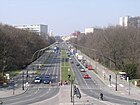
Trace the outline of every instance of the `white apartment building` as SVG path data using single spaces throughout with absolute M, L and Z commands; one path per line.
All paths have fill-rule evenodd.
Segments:
M 15 29 L 16 28 L 32 31 L 30 32 L 35 32 L 39 34 L 39 35 L 44 37 L 47 38 L 48 36 L 48 25 L 38 24 L 34 24 L 36 25 L 14 25 Z
M 102 29 L 98 28 L 90 27 L 92 28 L 85 28 L 85 35 L 87 35 L 89 33 L 93 33 L 98 31 Z
M 140 27 L 140 16 L 134 17 L 126 16 L 124 17 L 120 17 L 119 21 L 119 25 L 125 27 L 131 26 L 139 28 L 137 27 Z

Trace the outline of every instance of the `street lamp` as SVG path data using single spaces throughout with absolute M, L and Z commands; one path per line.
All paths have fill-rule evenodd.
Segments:
M 130 95 L 130 77 L 128 75 L 127 80 L 128 83 L 129 87 L 128 85 L 129 89 L 127 90 L 129 90 L 128 94 Z
M 70 96 L 71 98 L 71 102 L 73 102 L 72 95 L 72 88 L 73 80 L 71 80 L 71 92 Z
M 115 85 L 115 91 L 117 91 L 117 72 L 116 74 L 116 85 L 115 83 L 116 87 Z
M 15 86 L 14 88 L 15 82 L 14 84 L 14 79 L 12 77 L 12 81 L 13 91 L 13 96 L 15 92 Z
M 74 94 L 73 96 L 74 92 L 72 86 L 73 88 L 73 84 L 75 79 L 75 75 L 73 80 L 72 77 L 70 81 L 71 85 L 71 91 L 70 95 L 71 99 L 71 102 L 73 102 L 73 105 L 74 105 Z M 72 93 L 72 91 L 73 91 L 73 92 Z
M 24 90 L 24 71 L 22 74 L 22 90 Z

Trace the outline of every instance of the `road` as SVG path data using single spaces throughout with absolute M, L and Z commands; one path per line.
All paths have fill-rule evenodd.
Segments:
M 80 71 L 76 65 L 79 62 L 74 58 L 76 57 L 72 56 L 72 60 L 74 61 L 73 65 L 72 63 L 71 66 L 73 69 L 75 76 L 75 80 L 79 87 L 80 87 L 81 91 L 89 96 L 99 99 L 99 96 L 101 92 L 104 94 L 104 101 L 110 101 L 108 102 L 124 105 L 133 105 L 133 102 L 137 102 L 137 104 L 140 104 L 140 100 L 131 99 L 119 96 L 112 94 L 110 90 L 109 91 L 108 86 L 106 86 L 93 72 L 92 75 L 90 71 L 89 73 L 88 69 L 86 73 L 90 75 L 91 78 L 89 79 L 84 79 L 83 77 L 85 73 L 81 72 Z
M 40 74 L 42 75 L 47 74 L 51 75 L 52 83 L 51 87 L 49 84 L 42 84 L 44 83 L 38 84 L 33 84 L 35 83 L 30 84 L 30 85 L 25 93 L 18 95 L 10 97 L 3 98 L 2 100 L 4 105 L 26 105 L 34 103 L 40 101 L 48 99 L 56 95 L 59 91 L 59 86 L 58 88 L 57 84 L 60 79 L 60 58 L 59 54 L 55 53 L 52 52 L 49 58 L 46 63 L 47 63 L 48 66 L 43 66 L 41 69 L 41 70 Z M 45 56 L 44 54 L 37 63 L 42 62 L 41 59 L 44 60 L 44 56 Z

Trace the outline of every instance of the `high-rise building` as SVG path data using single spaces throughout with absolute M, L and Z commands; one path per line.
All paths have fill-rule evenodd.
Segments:
M 27 30 L 29 31 L 38 33 L 39 35 L 47 38 L 48 36 L 48 25 L 38 24 L 34 24 L 36 25 L 14 25 L 15 29 L 16 28 Z
M 139 28 L 140 26 L 140 16 L 134 17 L 126 16 L 124 17 L 120 17 L 119 22 L 120 26 L 126 27 L 130 27 L 128 26 Z

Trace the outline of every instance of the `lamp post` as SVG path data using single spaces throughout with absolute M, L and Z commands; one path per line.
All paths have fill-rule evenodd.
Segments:
M 71 98 L 71 102 L 73 102 L 72 95 L 72 88 L 73 80 L 71 80 L 71 92 L 70 96 Z
M 128 81 L 129 87 L 129 96 L 130 94 L 130 77 L 128 77 Z
M 73 80 L 72 77 L 70 81 L 71 81 L 71 91 L 70 95 L 71 99 L 71 102 L 73 102 L 73 105 L 74 105 L 74 91 L 73 84 L 75 79 L 75 75 Z M 72 91 L 73 91 L 73 92 L 72 93 Z
M 117 91 L 117 72 L 116 75 L 116 82 L 115 91 Z
M 12 81 L 13 91 L 13 96 L 15 92 L 15 86 L 14 88 L 15 83 L 14 85 L 14 79 L 12 77 Z
M 24 71 L 22 74 L 22 90 L 24 90 Z
M 27 68 L 26 77 L 26 82 L 28 82 L 29 73 L 28 72 L 29 70 Z

